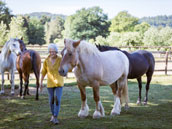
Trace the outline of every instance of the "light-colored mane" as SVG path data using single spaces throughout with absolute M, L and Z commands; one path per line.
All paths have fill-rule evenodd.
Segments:
M 92 55 L 92 54 L 96 54 L 100 52 L 95 45 L 92 44 L 85 41 L 81 41 L 80 46 L 79 44 L 78 48 L 80 51 L 80 53 L 84 53 Z
M 8 49 L 7 51 L 9 42 L 8 40 L 3 47 L 1 51 L 0 58 L 2 59 L 0 61 L 6 60 L 5 59 L 8 55 L 8 51 L 9 53 Z
M 86 53 L 87 54 L 91 54 L 89 55 L 100 53 L 100 52 L 95 45 L 94 45 L 83 40 L 82 42 L 81 40 L 81 42 L 77 48 L 77 50 L 81 53 L 79 54 L 83 53 L 82 54 Z M 67 39 L 66 46 L 67 49 L 72 51 L 73 50 L 73 46 L 72 46 L 71 42 L 73 42 L 73 40 Z

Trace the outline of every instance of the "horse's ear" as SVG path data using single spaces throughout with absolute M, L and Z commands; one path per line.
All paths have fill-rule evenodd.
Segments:
M 73 47 L 75 48 L 79 45 L 81 40 L 74 42 L 73 43 Z

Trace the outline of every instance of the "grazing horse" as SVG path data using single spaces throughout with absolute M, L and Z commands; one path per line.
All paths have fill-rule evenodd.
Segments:
M 10 72 L 11 76 L 11 81 L 10 79 L 11 87 L 11 94 L 14 95 L 15 86 L 14 81 L 14 73 L 16 69 L 16 62 L 17 54 L 18 56 L 21 52 L 20 47 L 20 43 L 19 45 L 18 39 L 15 39 L 11 38 L 10 40 L 6 42 L 2 49 L 0 56 L 0 70 L 2 78 L 2 82 L 0 94 L 4 94 L 4 81 L 5 83 L 4 76 L 4 72 L 6 71 Z
M 33 50 L 27 50 L 25 45 L 23 41 L 24 40 L 18 40 L 20 44 L 21 52 L 22 50 L 21 56 L 20 54 L 17 58 L 17 60 L 16 64 L 19 75 L 20 81 L 20 97 L 23 98 L 25 97 L 26 93 L 29 94 L 29 89 L 28 87 L 29 83 L 29 79 L 30 73 L 33 73 L 34 72 L 36 79 L 36 89 L 37 87 L 36 94 L 36 100 L 38 100 L 39 94 L 38 92 L 39 88 L 40 68 L 41 70 L 41 59 L 39 53 Z M 25 83 L 24 86 L 25 84 L 25 87 L 23 95 L 22 96 L 22 92 L 23 78 Z
M 127 57 L 126 56 L 126 55 L 119 51 L 113 51 L 101 52 L 97 49 L 95 45 L 88 43 L 85 41 L 74 41 L 70 39 L 65 39 L 64 41 L 65 47 L 61 53 L 62 55 L 62 59 L 59 70 L 60 75 L 65 76 L 67 75 L 67 72 L 74 68 L 74 73 L 77 79 L 78 88 L 79 88 L 81 96 L 82 104 L 81 103 L 81 108 L 78 114 L 78 117 L 84 117 L 88 116 L 89 112 L 89 108 L 87 104 L 86 93 L 86 86 L 89 86 L 93 88 L 93 92 L 94 98 L 96 105 L 96 109 L 93 115 L 93 118 L 97 118 L 104 117 L 105 115 L 103 106 L 100 99 L 99 92 L 99 86 L 106 85 L 110 85 L 112 89 L 112 91 L 115 97 L 114 98 L 114 105 L 110 115 L 113 115 L 120 114 L 121 110 L 121 106 L 122 102 L 126 102 L 126 108 L 128 105 L 128 88 L 127 79 L 129 66 L 129 62 Z
M 129 70 L 128 79 L 134 79 L 136 78 L 138 82 L 139 90 L 139 96 L 137 102 L 137 104 L 141 104 L 141 97 L 142 81 L 141 77 L 142 77 L 145 73 L 147 77 L 146 90 L 146 95 L 143 104 L 146 105 L 148 100 L 148 95 L 149 87 L 152 77 L 154 70 L 155 64 L 155 60 L 152 54 L 152 53 L 149 52 L 144 50 L 138 50 L 134 52 L 130 53 L 126 52 L 128 51 L 123 51 L 117 48 L 118 47 L 114 47 L 106 46 L 96 45 L 99 50 L 103 52 L 103 51 L 114 50 L 122 51 L 128 58 L 129 60 Z

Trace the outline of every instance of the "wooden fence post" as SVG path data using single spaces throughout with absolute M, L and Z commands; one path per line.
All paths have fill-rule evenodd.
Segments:
M 169 53 L 170 52 L 166 51 L 165 60 L 165 75 L 167 75 L 167 71 L 168 61 L 168 57 Z

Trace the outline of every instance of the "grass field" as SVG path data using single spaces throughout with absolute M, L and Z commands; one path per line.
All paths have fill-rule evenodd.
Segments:
M 16 96 L 10 96 L 9 93 L 10 91 L 9 86 L 7 86 L 5 95 L 0 95 L 0 129 L 171 129 L 172 127 L 172 76 L 162 76 L 158 75 L 153 77 L 149 92 L 149 100 L 148 105 L 136 105 L 136 101 L 138 96 L 138 89 L 137 85 L 136 80 L 129 80 L 129 85 L 128 83 L 129 91 L 130 102 L 129 104 L 130 108 L 126 112 L 123 107 L 120 116 L 110 116 L 110 113 L 113 106 L 113 101 L 114 97 L 109 86 L 104 86 L 100 88 L 100 92 L 102 103 L 104 107 L 106 117 L 98 119 L 93 119 L 92 116 L 95 109 L 95 104 L 93 98 L 92 89 L 88 87 L 87 90 L 87 99 L 90 110 L 88 117 L 83 119 L 77 117 L 77 114 L 80 108 L 81 104 L 80 97 L 80 93 L 77 87 L 73 81 L 71 81 L 65 85 L 63 92 L 61 107 L 59 117 L 60 125 L 54 125 L 48 121 L 51 116 L 48 101 L 48 96 L 45 87 L 43 92 L 40 96 L 40 100 L 35 102 L 35 95 L 27 96 L 26 95 L 26 99 L 22 100 Z M 144 82 L 142 92 L 142 97 L 144 100 L 145 92 L 145 82 L 146 78 L 144 76 L 143 80 Z M 31 86 L 34 87 L 34 83 L 33 85 L 31 81 Z

